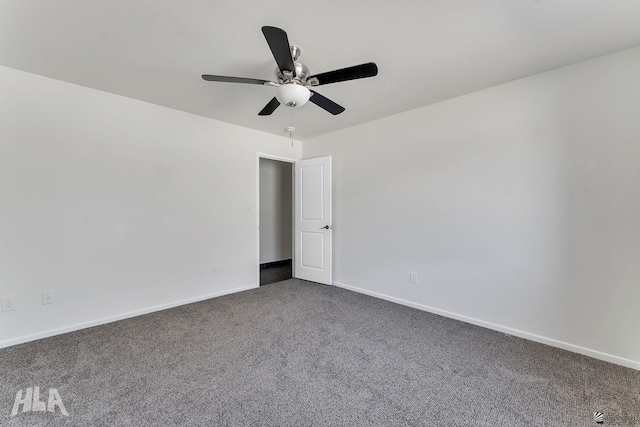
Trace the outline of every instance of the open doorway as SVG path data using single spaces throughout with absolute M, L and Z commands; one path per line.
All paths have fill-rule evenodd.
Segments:
M 259 280 L 260 286 L 285 280 L 293 277 L 293 268 L 292 264 L 293 254 L 293 167 L 291 162 L 262 157 L 258 157 L 259 179 Z

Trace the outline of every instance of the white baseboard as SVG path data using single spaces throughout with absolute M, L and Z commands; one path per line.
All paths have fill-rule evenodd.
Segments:
M 572 344 L 500 325 L 443 310 L 384 294 L 352 286 L 337 282 L 332 282 L 335 286 L 381 299 L 407 306 L 435 314 L 454 319 L 511 335 L 552 346 L 594 358 L 640 371 L 640 362 Z
M 76 324 L 60 328 L 53 329 L 33 334 L 2 341 L 0 341 L 0 348 L 10 347 L 11 346 L 54 336 L 83 329 L 101 325 L 121 320 L 163 310 L 209 299 L 235 293 L 257 288 L 259 285 L 253 285 L 245 286 L 219 292 L 164 304 L 102 318 L 86 322 Z

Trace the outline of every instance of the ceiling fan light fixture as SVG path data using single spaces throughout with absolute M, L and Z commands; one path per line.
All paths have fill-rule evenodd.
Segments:
M 309 89 L 295 82 L 290 82 L 279 86 L 276 90 L 276 99 L 282 104 L 291 107 L 299 107 L 307 103 L 311 94 Z

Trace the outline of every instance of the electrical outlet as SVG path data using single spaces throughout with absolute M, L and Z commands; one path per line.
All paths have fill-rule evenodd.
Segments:
M 6 311 L 11 311 L 15 310 L 15 297 L 6 297 L 1 299 L 1 311 L 5 312 Z
M 53 296 L 53 291 L 43 291 L 42 294 L 42 304 L 45 305 L 49 304 L 53 304 L 54 301 Z
M 220 266 L 218 265 L 213 265 L 212 268 L 212 275 L 218 275 L 220 272 Z
M 410 275 L 410 283 L 417 284 L 418 279 L 418 275 L 417 272 L 411 272 Z

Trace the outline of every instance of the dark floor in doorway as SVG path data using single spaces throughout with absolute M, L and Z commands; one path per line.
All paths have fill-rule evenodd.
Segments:
M 263 264 L 260 265 L 260 286 L 278 282 L 292 278 L 292 259 Z

